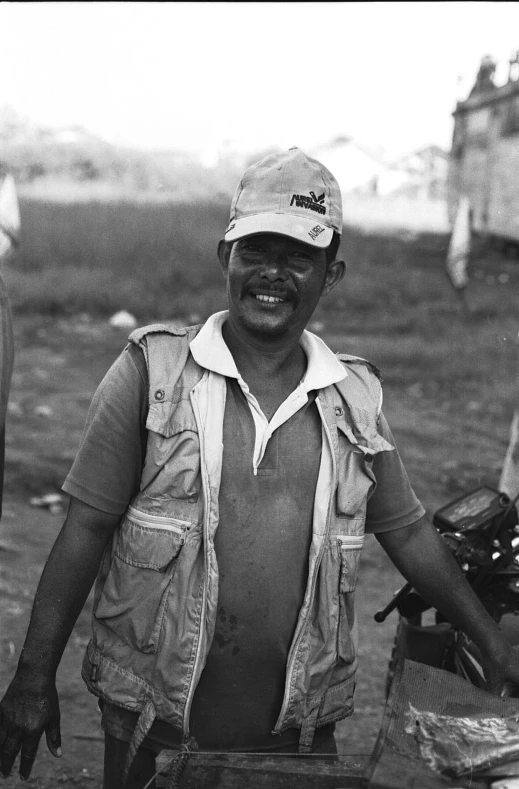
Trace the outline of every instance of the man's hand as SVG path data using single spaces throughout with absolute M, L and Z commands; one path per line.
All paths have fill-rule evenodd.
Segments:
M 120 520 L 120 516 L 103 512 L 72 498 L 67 517 L 46 564 L 36 594 L 27 635 L 20 657 L 17 672 L 0 705 L 0 772 L 5 776 L 9 775 L 17 755 L 21 749 L 20 777 L 27 778 L 31 771 L 41 736 L 45 730 L 49 749 L 54 756 L 61 756 L 59 706 L 54 679 L 65 647 L 75 622 L 84 604 L 93 583 L 105 548 Z
M 495 650 L 490 654 L 482 657 L 483 666 L 487 683 L 487 690 L 494 695 L 507 696 L 519 696 L 519 652 L 511 646 L 507 644 L 508 648 Z
M 40 739 L 45 730 L 47 745 L 53 756 L 61 758 L 60 713 L 58 699 L 54 680 L 32 680 L 23 678 L 16 674 L 0 704 L 0 772 L 4 778 L 9 776 L 18 753 L 21 751 L 19 772 L 21 780 L 26 780 L 30 775 L 36 755 Z

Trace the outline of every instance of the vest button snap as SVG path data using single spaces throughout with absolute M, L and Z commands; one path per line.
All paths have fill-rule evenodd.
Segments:
M 336 416 L 340 417 L 343 416 L 344 412 L 343 408 L 339 406 L 336 406 L 335 408 L 335 412 Z
M 155 393 L 155 399 L 161 401 L 164 399 L 165 395 L 165 393 L 163 389 L 158 389 Z

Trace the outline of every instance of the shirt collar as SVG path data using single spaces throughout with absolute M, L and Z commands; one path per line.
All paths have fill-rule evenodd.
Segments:
M 190 344 L 192 356 L 201 367 L 225 376 L 237 379 L 241 378 L 231 353 L 222 336 L 222 327 L 228 316 L 228 310 L 212 314 Z M 347 373 L 344 367 L 335 355 L 321 339 L 305 329 L 301 337 L 300 343 L 307 357 L 307 369 L 301 383 L 305 391 L 309 391 L 322 388 L 338 382 L 346 377 Z

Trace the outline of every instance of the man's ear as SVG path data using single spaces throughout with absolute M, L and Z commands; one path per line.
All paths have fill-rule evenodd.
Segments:
M 322 296 L 326 295 L 343 279 L 346 268 L 345 261 L 337 259 L 328 264 L 324 285 L 323 284 Z
M 232 248 L 232 244 L 227 243 L 223 239 L 219 241 L 217 253 L 221 268 L 225 277 L 227 274 L 228 266 L 230 254 Z

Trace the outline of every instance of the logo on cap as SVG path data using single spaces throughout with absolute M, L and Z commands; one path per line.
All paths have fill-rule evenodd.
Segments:
M 317 225 L 307 234 L 313 239 L 311 240 L 315 240 L 325 229 L 322 225 Z
M 314 191 L 310 191 L 310 196 L 304 195 L 293 194 L 290 204 L 291 207 L 295 203 L 296 207 L 308 209 L 323 215 L 326 215 L 326 207 L 323 205 L 325 197 L 325 193 L 323 193 L 317 197 Z

